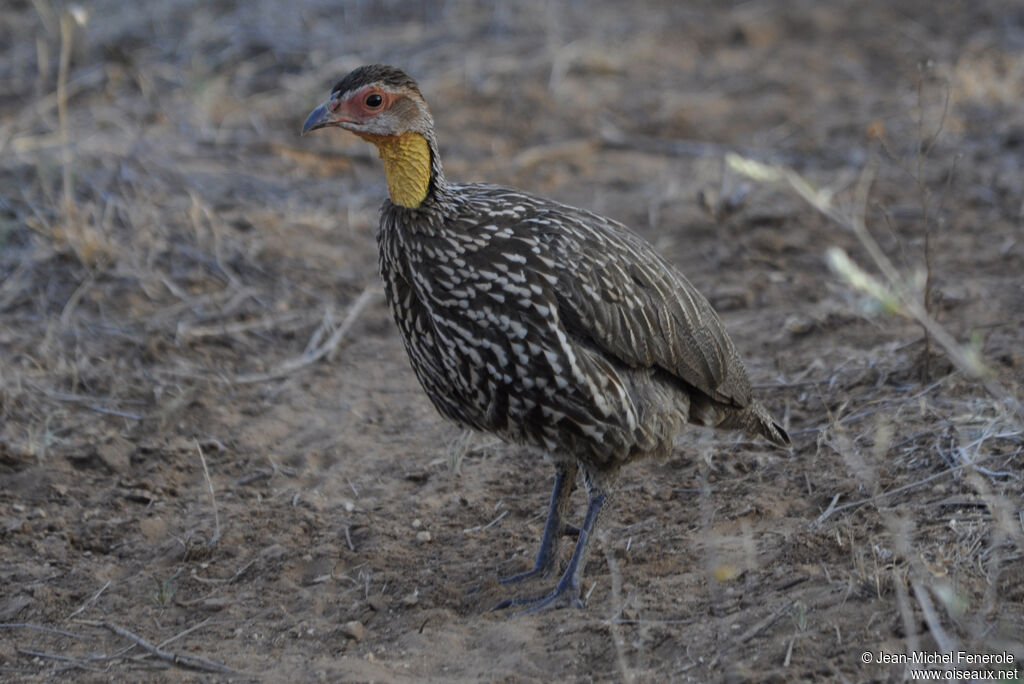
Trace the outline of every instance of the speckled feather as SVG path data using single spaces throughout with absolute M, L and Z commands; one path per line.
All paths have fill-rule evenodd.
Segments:
M 599 518 L 613 492 L 621 466 L 636 458 L 667 455 L 687 422 L 742 429 L 786 446 L 790 438 L 752 396 L 745 370 L 717 315 L 705 298 L 646 242 L 620 224 L 591 213 L 519 191 L 486 184 L 448 184 L 440 162 L 433 120 L 416 84 L 400 68 L 372 65 L 354 70 L 336 85 L 329 100 L 308 114 L 302 132 L 335 124 L 375 144 L 384 162 L 390 199 L 383 204 L 378 242 L 384 289 L 414 370 L 431 401 L 443 415 L 466 426 L 547 450 L 556 468 L 544 531 L 533 569 L 498 579 L 502 585 L 554 574 L 560 567 L 559 549 L 575 474 L 582 472 L 588 503 L 571 557 L 551 593 L 502 601 L 497 607 L 521 606 L 528 613 L 563 604 L 583 606 L 581 577 Z
M 576 458 L 593 468 L 606 469 L 639 457 L 665 455 L 685 422 L 740 428 L 785 445 L 786 435 L 752 397 L 744 368 L 719 319 L 706 299 L 647 243 L 620 224 L 594 214 L 512 189 L 482 184 L 447 185 L 420 209 L 407 209 L 385 202 L 379 236 L 380 264 L 387 295 L 413 367 L 428 396 L 442 414 L 465 425 Z

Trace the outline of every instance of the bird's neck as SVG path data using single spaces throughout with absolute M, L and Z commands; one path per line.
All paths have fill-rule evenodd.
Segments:
M 384 164 L 387 183 L 392 203 L 410 209 L 419 208 L 427 198 L 431 190 L 432 181 L 443 182 L 443 178 L 440 174 L 436 153 L 427 139 L 421 133 L 410 132 L 395 136 L 359 135 L 375 145 Z

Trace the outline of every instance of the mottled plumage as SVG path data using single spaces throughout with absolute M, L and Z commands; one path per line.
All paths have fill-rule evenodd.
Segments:
M 409 210 L 386 203 L 379 235 L 380 265 L 388 297 L 415 371 L 431 400 L 444 415 L 467 426 L 606 466 L 619 465 L 639 456 L 665 454 L 686 420 L 715 426 L 725 421 L 783 441 L 777 428 L 752 400 L 744 368 L 721 323 L 706 299 L 648 244 L 621 225 L 591 213 L 506 188 L 473 184 L 449 186 L 443 211 L 429 221 L 422 215 L 430 210 Z
M 416 82 L 403 71 L 389 65 L 373 64 L 356 68 L 335 84 L 331 92 L 333 96 L 343 96 L 351 90 L 373 83 L 379 83 L 390 88 L 404 89 L 420 93 Z
M 430 149 L 430 177 L 426 195 L 417 206 L 384 203 L 379 236 L 380 269 L 387 297 L 414 370 L 427 395 L 443 415 L 466 426 L 548 451 L 558 470 L 545 535 L 535 569 L 511 580 L 550 574 L 557 566 L 558 539 L 572 478 L 581 467 L 591 500 L 572 561 L 554 592 L 539 599 L 509 602 L 543 607 L 563 598 L 578 601 L 580 572 L 597 517 L 622 465 L 641 457 L 667 455 L 686 422 L 742 429 L 785 446 L 789 437 L 752 395 L 744 367 L 717 314 L 692 284 L 645 241 L 620 224 L 603 217 L 516 190 L 485 184 L 448 184 L 442 172 L 430 115 L 414 82 L 398 69 L 376 65 L 352 72 L 334 88 L 333 99 L 310 115 L 305 130 L 335 123 L 377 143 L 390 168 L 396 163 L 393 141 L 402 136 L 422 135 Z M 404 125 L 386 127 L 373 115 L 362 118 L 380 91 L 390 104 L 387 109 L 404 112 Z M 341 119 L 326 119 L 325 108 Z

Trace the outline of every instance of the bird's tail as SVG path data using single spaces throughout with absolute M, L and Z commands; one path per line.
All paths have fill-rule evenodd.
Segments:
M 749 434 L 762 436 L 774 444 L 783 447 L 791 447 L 790 437 L 784 428 L 776 421 L 772 417 L 761 403 L 755 400 L 742 412 L 729 415 L 719 426 L 728 428 L 741 429 Z

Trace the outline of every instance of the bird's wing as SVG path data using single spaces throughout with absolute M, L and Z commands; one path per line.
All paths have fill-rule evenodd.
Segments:
M 588 341 L 632 367 L 654 367 L 662 369 L 716 401 L 744 408 L 751 402 L 750 388 L 742 363 L 717 314 L 703 295 L 647 243 L 622 225 L 582 210 L 558 205 L 537 218 L 553 229 L 542 231 L 548 241 L 558 277 L 555 292 L 566 330 L 575 337 Z

